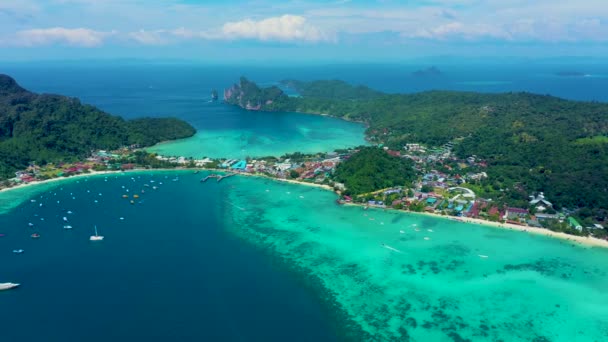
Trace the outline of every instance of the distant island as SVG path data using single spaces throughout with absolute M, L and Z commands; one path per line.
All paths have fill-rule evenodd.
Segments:
M 560 72 L 556 72 L 555 75 L 563 77 L 584 77 L 588 75 L 585 73 L 574 71 L 558 71 Z
M 419 77 L 439 76 L 443 75 L 443 74 L 437 67 L 433 66 L 426 69 L 422 69 L 412 72 L 412 76 Z
M 306 82 L 291 80 L 283 82 L 300 93 L 301 97 L 288 97 L 277 87 L 261 88 L 244 77 L 225 92 L 225 102 L 250 110 L 298 112 L 327 115 L 365 123 L 368 127 L 365 134 L 370 142 L 386 147 L 397 155 L 407 154 L 424 170 L 435 170 L 462 180 L 465 174 L 483 172 L 484 176 L 480 176 L 463 184 L 479 196 L 506 207 L 528 207 L 529 197 L 542 191 L 551 200 L 554 208 L 565 208 L 591 220 L 604 221 L 608 216 L 608 173 L 608 146 L 603 139 L 594 138 L 605 136 L 608 132 L 604 123 L 608 113 L 608 104 L 570 101 L 550 96 L 525 93 L 486 94 L 470 92 L 444 91 L 429 91 L 413 94 L 385 94 L 363 86 L 353 86 L 337 80 Z M 408 146 L 415 151 L 419 149 L 427 151 L 417 156 Z M 444 176 L 429 176 L 440 179 Z
M 35 94 L 19 86 L 15 80 L 7 75 L 0 74 L 0 178 L 14 177 L 16 171 L 26 168 L 32 163 L 43 165 L 49 163 L 71 161 L 88 157 L 92 150 L 105 149 L 111 150 L 124 146 L 141 147 L 150 146 L 162 141 L 178 139 L 192 136 L 197 131 L 189 124 L 176 118 L 143 118 L 127 120 L 106 113 L 92 106 L 81 104 L 78 99 L 58 95 L 42 94 Z

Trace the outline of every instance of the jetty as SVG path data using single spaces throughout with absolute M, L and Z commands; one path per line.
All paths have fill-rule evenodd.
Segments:
M 230 173 L 228 174 L 223 175 L 217 174 L 211 174 L 201 179 L 200 182 L 203 183 L 207 181 L 208 179 L 213 178 L 217 179 L 218 184 L 221 180 L 235 175 L 235 173 Z

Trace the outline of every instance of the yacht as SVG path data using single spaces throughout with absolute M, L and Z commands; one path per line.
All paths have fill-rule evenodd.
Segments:
M 100 241 L 104 239 L 104 236 L 102 236 L 98 235 L 97 227 L 95 225 L 95 235 L 90 236 L 90 241 Z
M 15 288 L 21 285 L 17 283 L 0 283 L 0 290 L 7 290 Z

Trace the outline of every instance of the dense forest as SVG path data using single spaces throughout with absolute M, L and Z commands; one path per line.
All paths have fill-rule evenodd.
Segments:
M 602 213 L 608 206 L 608 104 L 570 101 L 550 96 L 525 93 L 484 94 L 471 92 L 431 91 L 412 94 L 382 94 L 361 86 L 349 86 L 343 82 L 331 81 L 299 82 L 290 80 L 284 83 L 300 92 L 301 97 L 285 97 L 278 105 L 262 106 L 260 110 L 276 110 L 323 114 L 364 122 L 368 125 L 367 134 L 371 141 L 382 143 L 394 149 L 401 149 L 405 143 L 423 143 L 432 146 L 440 146 L 448 142 L 455 142 L 454 151 L 461 158 L 474 155 L 487 161 L 489 178 L 482 181 L 481 187 L 497 192 L 520 188 L 519 202 L 533 192 L 543 191 L 557 207 L 586 208 Z
M 137 144 L 141 146 L 148 146 L 162 141 L 188 137 L 195 133 L 195 129 L 186 122 L 172 118 L 144 118 L 127 121 L 117 116 L 112 116 L 92 106 L 82 104 L 76 99 L 57 95 L 35 94 L 22 88 L 8 75 L 0 75 L 0 178 L 13 177 L 16 170 L 25 169 L 32 161 L 42 165 L 51 162 L 73 160 L 87 156 L 95 149 L 113 149 L 123 146 Z
M 380 189 L 398 186 L 411 187 L 413 182 L 416 178 L 416 174 L 413 168 L 413 164 L 410 160 L 392 156 L 382 149 L 375 147 L 361 147 L 360 150 L 347 160 L 339 164 L 334 175 L 334 179 L 339 182 L 344 183 L 347 189 L 345 195 L 357 195 L 371 192 Z

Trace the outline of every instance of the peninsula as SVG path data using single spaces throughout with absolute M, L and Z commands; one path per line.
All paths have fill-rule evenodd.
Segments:
M 607 129 L 604 123 L 608 113 L 608 104 L 570 101 L 550 96 L 525 93 L 490 94 L 448 91 L 431 91 L 413 94 L 384 94 L 366 87 L 349 85 L 340 81 L 325 81 L 305 82 L 290 80 L 282 83 L 300 92 L 300 97 L 288 97 L 278 87 L 262 88 L 242 77 L 240 83 L 232 86 L 224 95 L 225 102 L 251 110 L 296 112 L 327 115 L 363 122 L 368 126 L 366 133 L 367 139 L 397 158 L 406 158 L 414 162 L 415 167 L 422 176 L 420 187 L 432 194 L 451 188 L 463 188 L 473 193 L 479 200 L 458 202 L 429 199 L 431 206 L 421 205 L 424 211 L 444 208 L 464 210 L 496 220 L 504 218 L 521 224 L 537 226 L 556 224 L 580 232 L 585 228 L 600 231 L 608 216 L 608 158 Z M 361 196 L 346 184 L 345 194 Z M 382 177 L 384 170 L 376 168 L 377 174 Z M 400 204 L 406 197 L 402 196 L 396 199 Z M 369 190 L 383 190 L 379 186 Z M 412 184 L 403 184 L 406 189 Z

